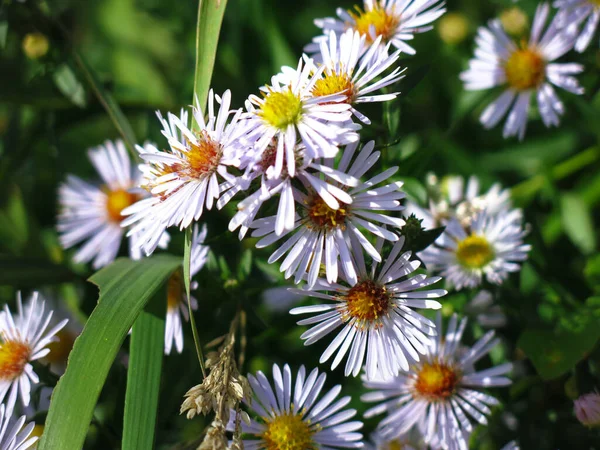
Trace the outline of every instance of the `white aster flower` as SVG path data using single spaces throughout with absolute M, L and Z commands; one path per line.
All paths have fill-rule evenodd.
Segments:
M 18 316 L 13 317 L 7 304 L 0 313 L 0 402 L 4 401 L 8 393 L 7 408 L 12 411 L 19 393 L 23 407 L 29 406 L 31 388 L 32 384 L 37 384 L 39 380 L 30 363 L 46 356 L 50 351 L 48 345 L 56 339 L 55 335 L 66 325 L 67 319 L 63 320 L 48 331 L 47 330 L 53 314 L 52 310 L 45 314 L 45 302 L 38 303 L 39 294 L 35 291 L 30 300 L 30 304 L 23 308 L 21 294 L 17 293 L 17 302 Z
M 462 226 L 455 218 L 448 222 L 445 231 L 434 243 L 418 255 L 425 264 L 428 270 L 439 274 L 444 277 L 449 286 L 453 286 L 459 290 L 465 288 L 474 288 L 482 284 L 484 278 L 494 284 L 502 284 L 510 273 L 520 271 L 520 262 L 527 260 L 527 254 L 532 246 L 522 243 L 527 232 L 523 229 L 519 219 L 514 216 L 520 214 L 519 209 L 491 216 L 484 212 L 476 216 L 469 227 Z
M 73 175 L 69 175 L 66 182 L 59 187 L 59 202 L 61 210 L 59 214 L 57 228 L 60 234 L 60 242 L 64 248 L 69 248 L 81 242 L 85 242 L 73 257 L 76 262 L 87 262 L 93 260 L 93 267 L 97 269 L 110 263 L 116 258 L 124 232 L 122 225 L 123 219 L 121 212 L 144 196 L 144 192 L 135 189 L 139 182 L 140 174 L 136 167 L 132 167 L 127 151 L 122 141 L 111 142 L 107 141 L 104 145 L 89 151 L 88 156 L 102 180 L 102 185 L 91 184 Z M 134 238 L 129 240 L 130 256 L 134 258 L 141 256 L 134 249 Z
M 136 147 L 145 163 L 139 166 L 143 174 L 142 186 L 153 195 L 125 209 L 122 214 L 129 216 L 124 220 L 123 225 L 133 225 L 129 234 L 139 233 L 138 244 L 148 253 L 154 250 L 161 229 L 165 227 L 178 226 L 183 230 L 193 222 L 199 220 L 205 208 L 209 211 L 220 195 L 223 182 L 218 179 L 233 180 L 233 176 L 228 173 L 227 167 L 239 165 L 240 136 L 244 131 L 244 127 L 238 125 L 242 110 L 230 111 L 231 94 L 228 89 L 221 97 L 215 96 L 211 90 L 208 97 L 208 111 L 206 117 L 197 106 L 192 109 L 193 121 L 197 128 L 189 124 L 187 111 L 182 111 L 179 118 L 169 112 L 167 121 L 158 113 L 163 129 L 163 134 L 168 139 L 169 149 L 162 151 L 150 143 Z M 215 101 L 220 107 L 215 115 Z M 231 113 L 234 117 L 227 123 Z
M 394 242 L 398 240 L 398 235 L 386 229 L 385 224 L 400 229 L 404 224 L 404 220 L 383 213 L 402 210 L 399 200 L 405 196 L 400 190 L 402 183 L 396 182 L 380 187 L 374 187 L 390 177 L 397 171 L 397 167 L 393 167 L 350 189 L 342 186 L 340 190 L 346 190 L 348 198 L 340 203 L 338 208 L 334 209 L 335 204 L 327 199 L 318 183 L 311 183 L 312 188 L 307 195 L 294 187 L 293 196 L 295 200 L 302 208 L 300 215 L 296 215 L 294 230 L 280 236 L 275 232 L 277 215 L 255 220 L 251 225 L 254 230 L 251 236 L 263 238 L 255 245 L 259 248 L 265 247 L 288 235 L 288 239 L 269 257 L 269 263 L 279 260 L 283 255 L 288 253 L 280 268 L 287 279 L 295 274 L 295 282 L 299 284 L 306 275 L 310 287 L 316 282 L 321 263 L 324 262 L 327 280 L 334 283 L 337 279 L 339 263 L 348 282 L 356 282 L 357 277 L 350 253 L 350 236 L 354 235 L 366 251 L 377 261 L 381 261 L 381 256 L 359 228 L 363 228 L 384 239 Z M 375 142 L 371 141 L 365 145 L 354 159 L 356 144 L 348 145 L 336 169 L 340 172 L 359 179 L 373 166 L 380 156 L 380 152 L 373 152 Z
M 188 301 L 181 269 L 172 274 L 167 283 L 167 307 L 165 329 L 165 354 L 170 354 L 174 343 L 175 349 L 180 354 L 183 350 L 183 323 L 182 316 L 187 322 L 189 318 Z M 196 224 L 193 230 L 191 247 L 190 270 L 190 278 L 193 278 L 202 268 L 205 264 L 208 258 L 209 247 L 203 244 L 207 234 L 207 229 L 205 224 L 200 232 Z M 197 299 L 191 295 L 191 302 L 192 310 L 196 310 L 198 305 Z M 197 282 L 192 281 L 190 286 L 191 290 L 197 289 L 198 285 Z
M 373 43 L 379 36 L 384 44 L 390 43 L 402 52 L 413 55 L 417 52 L 406 41 L 412 40 L 416 34 L 428 31 L 433 28 L 432 23 L 445 13 L 445 2 L 438 0 L 364 0 L 362 9 L 357 5 L 351 10 L 346 11 L 339 7 L 336 12 L 340 19 L 328 18 L 315 20 L 315 24 L 324 30 L 325 35 L 315 38 L 313 43 L 306 47 L 307 52 L 318 52 L 318 43 L 328 37 L 330 31 L 334 31 L 339 35 L 349 28 L 358 32 L 367 38 L 367 43 Z
M 404 212 L 405 218 L 414 213 L 417 218 L 423 220 L 422 225 L 424 229 L 431 229 L 443 226 L 451 219 L 456 219 L 465 226 L 469 226 L 475 216 L 484 210 L 490 215 L 495 215 L 512 207 L 509 189 L 503 189 L 499 183 L 494 184 L 487 192 L 480 192 L 480 183 L 477 177 L 473 175 L 468 180 L 465 187 L 465 179 L 460 176 L 445 176 L 440 182 L 435 175 L 429 175 L 427 181 L 430 191 L 429 208 L 423 208 L 412 202 L 407 202 L 406 208 Z
M 250 225 L 255 219 L 258 212 L 263 203 L 274 196 L 279 194 L 279 199 L 275 227 L 275 232 L 279 235 L 294 228 L 295 224 L 296 211 L 293 181 L 298 180 L 306 189 L 313 189 L 332 209 L 339 209 L 341 204 L 352 202 L 351 196 L 337 185 L 342 185 L 346 188 L 357 186 L 360 181 L 356 178 L 317 161 L 311 161 L 306 155 L 305 146 L 297 145 L 294 150 L 296 165 L 296 174 L 292 177 L 288 170 L 286 161 L 283 162 L 283 167 L 279 178 L 269 178 L 269 174 L 274 170 L 277 152 L 277 145 L 274 140 L 262 153 L 260 161 L 242 163 L 242 169 L 248 169 L 245 175 L 228 184 L 220 200 L 228 201 L 235 194 L 246 187 L 249 182 L 260 177 L 261 183 L 260 188 L 243 200 L 238 203 L 238 211 L 230 221 L 229 230 L 233 231 L 240 226 L 240 240 L 244 237 Z
M 254 395 L 251 399 L 244 399 L 244 403 L 260 418 L 250 420 L 250 424 L 241 421 L 242 432 L 253 437 L 248 436 L 243 442 L 245 450 L 273 450 L 277 449 L 296 450 L 309 450 L 349 448 L 362 448 L 362 434 L 357 432 L 364 425 L 359 421 L 348 421 L 357 414 L 355 409 L 343 409 L 352 400 L 348 395 L 336 400 L 342 389 L 340 385 L 335 386 L 319 399 L 326 380 L 326 374 L 314 369 L 307 375 L 305 367 L 301 366 L 293 383 L 291 368 L 286 364 L 282 370 L 274 363 L 273 368 L 274 387 L 260 370 L 255 376 L 249 375 L 248 379 Z M 234 411 L 228 428 L 232 430 L 236 415 Z
M 22 416 L 16 421 L 11 420 L 12 411 L 11 407 L 7 409 L 5 405 L 1 403 L 0 408 L 0 450 L 26 450 L 33 447 L 38 440 L 37 436 L 29 437 L 35 426 L 35 423 L 29 423 L 25 426 L 26 417 Z
M 481 424 L 487 424 L 487 415 L 491 414 L 490 406 L 498 405 L 497 399 L 481 391 L 483 388 L 506 386 L 512 382 L 505 375 L 512 369 L 512 363 L 507 363 L 477 372 L 473 365 L 499 343 L 492 330 L 486 334 L 471 348 L 461 347 L 460 343 L 466 324 L 466 318 L 459 322 L 456 314 L 451 317 L 445 338 L 441 332 L 441 314 L 437 319 L 438 338 L 428 349 L 428 355 L 405 372 L 392 379 L 380 381 L 365 381 L 365 387 L 375 390 L 360 397 L 363 401 L 380 403 L 365 413 L 365 417 L 371 417 L 386 412 L 386 416 L 380 423 L 378 429 L 384 437 L 391 439 L 402 436 L 414 426 L 417 425 L 426 443 L 436 448 L 468 450 L 468 438 L 473 430 L 473 420 Z
M 558 97 L 552 85 L 556 86 L 578 95 L 584 92 L 574 75 L 583 71 L 583 65 L 572 63 L 552 63 L 572 48 L 576 38 L 576 29 L 572 26 L 561 28 L 557 25 L 557 19 L 553 20 L 544 33 L 544 29 L 550 10 L 548 3 L 543 3 L 538 6 L 534 20 L 529 41 L 515 42 L 508 37 L 498 19 L 490 21 L 488 27 L 479 28 L 476 40 L 477 46 L 474 59 L 470 61 L 468 70 L 460 74 L 467 90 L 481 90 L 502 86 L 505 90 L 496 100 L 485 109 L 480 118 L 481 123 L 488 129 L 497 125 L 508 112 L 508 116 L 503 131 L 504 137 L 517 136 L 522 140 L 525 134 L 531 98 L 534 94 L 545 126 L 559 126 L 559 116 L 564 113 L 564 106 Z
M 579 26 L 585 22 L 577 39 L 574 47 L 576 51 L 581 52 L 586 50 L 598 28 L 600 20 L 600 2 L 597 0 L 556 0 L 552 5 L 560 10 L 557 13 L 557 20 L 560 26 L 570 26 L 574 25 Z
M 355 237 L 351 236 L 353 240 L 353 254 L 358 270 L 357 281 L 330 283 L 324 279 L 318 279 L 313 290 L 294 290 L 302 295 L 328 300 L 325 304 L 307 306 L 291 309 L 290 314 L 313 314 L 310 318 L 299 321 L 298 325 L 313 325 L 301 337 L 307 345 L 313 344 L 341 327 L 341 329 L 321 356 L 320 363 L 324 363 L 336 354 L 331 366 L 334 370 L 348 354 L 344 372 L 346 376 L 357 376 L 365 363 L 367 376 L 371 379 L 378 377 L 394 377 L 401 369 L 408 370 L 410 362 L 419 360 L 419 354 L 426 354 L 426 347 L 430 342 L 431 337 L 436 335 L 434 322 L 413 311 L 417 308 L 440 309 L 442 304 L 434 300 L 446 294 L 445 289 L 418 290 L 440 281 L 440 277 L 428 277 L 423 274 L 408 276 L 420 267 L 420 261 L 410 261 L 411 252 L 400 253 L 404 242 L 404 236 L 395 243 L 381 270 L 376 274 L 376 263 L 367 271 L 361 248 Z
M 347 98 L 343 93 L 320 97 L 313 97 L 312 91 L 324 68 L 316 69 L 310 60 L 305 65 L 301 58 L 291 83 L 281 84 L 276 75 L 272 80 L 272 85 L 262 89 L 262 98 L 252 94 L 246 103 L 248 134 L 244 137 L 254 144 L 254 150 L 246 156 L 257 163 L 262 159 L 262 155 L 272 143 L 274 138 L 276 148 L 274 165 L 267 170 L 267 177 L 272 178 L 279 178 L 283 170 L 285 161 L 287 171 L 292 178 L 296 173 L 296 156 L 294 151 L 299 139 L 305 148 L 305 157 L 309 163 L 314 159 L 323 157 L 332 158 L 338 153 L 338 145 L 358 141 L 358 135 L 355 131 L 361 127 L 350 122 L 351 116 L 350 105 L 343 101 Z
M 369 47 L 366 43 L 366 36 L 361 36 L 359 32 L 349 29 L 338 38 L 335 32 L 330 32 L 329 39 L 320 42 L 320 59 L 324 69 L 312 88 L 312 95 L 319 97 L 342 93 L 346 96 L 345 102 L 352 104 L 352 113 L 363 123 L 370 124 L 370 120 L 354 108 L 362 103 L 367 103 L 388 101 L 395 99 L 398 93 L 392 93 L 372 95 L 379 90 L 395 83 L 403 77 L 402 70 L 398 67 L 378 80 L 375 80 L 397 61 L 400 55 L 399 50 L 388 56 L 389 45 L 381 45 L 381 37 L 378 37 L 373 45 Z

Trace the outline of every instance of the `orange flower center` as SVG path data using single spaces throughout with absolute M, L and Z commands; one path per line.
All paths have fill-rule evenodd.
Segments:
M 346 73 L 339 74 L 332 72 L 326 72 L 324 76 L 316 81 L 312 91 L 312 96 L 319 97 L 336 94 L 344 94 L 347 98 L 346 103 L 352 103 L 354 99 L 354 85 L 350 77 Z
M 7 340 L 0 343 L 0 380 L 13 380 L 22 374 L 25 366 L 28 362 L 31 355 L 31 347 L 26 343 L 14 340 Z
M 546 65 L 544 60 L 540 54 L 535 50 L 526 48 L 517 50 L 513 52 L 506 62 L 504 67 L 507 82 L 510 87 L 517 90 L 522 91 L 536 88 L 541 85 L 545 78 L 545 69 Z
M 167 290 L 167 309 L 170 311 L 177 309 L 181 303 L 184 293 L 184 288 L 183 279 L 181 271 L 175 271 L 171 276 L 168 281 Z
M 212 173 L 217 169 L 222 153 L 220 144 L 212 139 L 207 133 L 203 131 L 199 135 L 197 139 L 198 143 L 197 145 L 189 143 L 189 148 L 185 155 L 187 162 L 187 175 L 191 177 L 200 179 Z
M 131 193 L 123 189 L 118 189 L 113 191 L 103 188 L 107 196 L 106 205 L 106 209 L 109 220 L 116 223 L 120 223 L 123 219 L 121 215 L 121 211 L 139 200 L 139 196 L 137 194 Z
M 390 40 L 395 34 L 400 21 L 400 16 L 394 14 L 394 11 L 389 12 L 377 2 L 371 10 L 362 11 L 357 5 L 355 8 L 356 12 L 352 11 L 347 11 L 355 21 L 355 29 L 362 35 L 367 35 L 367 42 L 372 42 L 371 34 L 370 30 L 373 29 L 376 36 L 382 36 L 382 40 L 386 42 Z
M 421 396 L 433 401 L 445 400 L 454 394 L 455 390 L 460 378 L 459 374 L 451 367 L 447 365 L 438 363 L 424 363 L 418 371 L 417 378 L 414 387 L 416 395 Z
M 345 228 L 345 221 L 348 214 L 348 210 L 347 206 L 342 204 L 337 210 L 330 208 L 321 197 L 315 194 L 310 202 L 308 210 L 308 216 L 314 228 L 323 229 L 331 229 L 340 227 Z
M 358 283 L 349 290 L 345 297 L 348 319 L 352 318 L 356 319 L 359 326 L 364 326 L 376 321 L 382 316 L 388 313 L 391 304 L 390 300 L 391 298 L 385 287 L 380 286 L 371 280 L 366 280 Z

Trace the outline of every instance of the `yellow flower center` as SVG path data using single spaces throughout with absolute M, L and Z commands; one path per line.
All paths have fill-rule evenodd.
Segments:
M 382 316 L 388 313 L 391 304 L 390 300 L 391 298 L 384 287 L 378 285 L 371 280 L 367 280 L 358 283 L 349 290 L 345 297 L 348 319 L 353 318 L 357 320 L 357 326 L 363 326 L 368 325 L 377 320 Z
M 456 251 L 456 256 L 458 261 L 462 266 L 473 269 L 481 269 L 493 260 L 495 256 L 495 253 L 493 248 L 485 237 L 473 234 L 459 242 Z
M 184 293 L 184 289 L 182 273 L 178 270 L 172 274 L 168 280 L 167 287 L 167 307 L 168 311 L 176 310 L 181 303 Z
M 320 196 L 314 195 L 313 199 L 310 202 L 308 210 L 308 216 L 314 228 L 324 229 L 322 228 L 330 229 L 340 227 L 345 228 L 345 221 L 348 214 L 347 206 L 342 204 L 337 210 L 330 208 Z
M 123 219 L 121 215 L 121 211 L 136 202 L 139 198 L 138 194 L 131 193 L 123 189 L 111 191 L 105 188 L 104 190 L 107 196 L 106 205 L 106 209 L 109 220 L 116 223 L 120 223 Z
M 0 343 L 0 380 L 13 380 L 22 374 L 25 366 L 28 362 L 31 355 L 31 347 L 26 343 L 19 341 L 7 340 Z
M 510 87 L 522 91 L 536 88 L 545 80 L 545 62 L 541 55 L 536 50 L 526 49 L 515 50 L 506 62 L 504 67 L 507 82 Z
M 271 91 L 266 95 L 265 100 L 261 107 L 259 114 L 267 123 L 280 130 L 285 130 L 288 126 L 296 124 L 299 122 L 302 116 L 303 104 L 299 96 L 293 93 L 290 87 L 288 90 L 281 92 Z
M 278 416 L 267 422 L 266 431 L 261 435 L 264 442 L 264 448 L 267 450 L 317 450 L 318 447 L 312 438 L 313 432 L 310 428 L 309 423 L 303 421 L 301 416 L 291 413 Z
M 367 42 L 372 42 L 370 30 L 374 29 L 376 37 L 381 36 L 383 41 L 388 41 L 393 37 L 400 22 L 400 16 L 394 14 L 394 11 L 389 12 L 377 2 L 372 9 L 362 11 L 357 5 L 355 8 L 356 12 L 352 11 L 348 11 L 355 22 L 355 29 L 362 35 L 366 35 Z
M 600 7 L 600 0 L 590 0 L 591 3 L 599 7 Z
M 29 438 L 34 437 L 42 438 L 41 437 L 45 428 L 45 426 L 40 424 L 36 424 L 33 429 L 30 435 L 29 434 Z
M 59 340 L 51 342 L 46 347 L 50 349 L 50 353 L 43 358 L 50 363 L 66 363 L 70 352 L 73 346 L 76 336 L 67 329 L 63 328 L 56 335 Z
M 212 139 L 204 130 L 197 137 L 198 145 L 188 142 L 189 148 L 185 154 L 188 164 L 186 174 L 192 178 L 200 179 L 211 174 L 217 169 L 222 152 L 220 144 Z
M 319 97 L 336 94 L 344 94 L 347 98 L 346 103 L 352 103 L 355 95 L 353 82 L 347 74 L 326 73 L 324 77 L 317 80 L 312 90 L 312 96 Z
M 387 444 L 387 450 L 402 450 L 404 447 L 404 443 L 403 443 L 398 439 L 392 441 Z
M 445 400 L 454 394 L 457 385 L 460 379 L 459 374 L 451 367 L 447 365 L 438 363 L 424 363 L 418 371 L 416 381 L 414 385 L 415 394 L 419 396 L 425 397 L 431 401 Z

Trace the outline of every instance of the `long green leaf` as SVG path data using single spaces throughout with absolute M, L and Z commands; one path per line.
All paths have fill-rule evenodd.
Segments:
M 160 384 L 164 343 L 166 293 L 164 288 L 158 291 L 138 317 L 133 326 L 130 344 L 130 352 L 125 403 L 122 450 L 142 450 L 154 448 L 155 429 L 157 417 Z
M 203 108 L 206 103 L 214 66 L 220 30 L 227 2 L 227 0 L 199 0 L 198 16 L 196 32 L 196 62 L 194 82 L 194 96 L 198 98 L 199 106 Z
M 54 390 L 44 432 L 39 445 L 39 450 L 76 450 L 82 448 L 98 397 L 114 359 L 126 335 L 146 303 L 181 263 L 181 258 L 165 255 L 160 255 L 135 262 L 128 259 L 119 259 L 112 264 L 93 275 L 89 280 L 98 285 L 100 290 L 99 302 L 74 345 L 68 361 L 67 369 Z

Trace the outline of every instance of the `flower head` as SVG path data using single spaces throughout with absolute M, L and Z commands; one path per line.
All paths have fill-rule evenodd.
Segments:
M 227 172 L 228 166 L 239 166 L 239 150 L 243 147 L 240 138 L 245 128 L 238 123 L 242 110 L 230 111 L 231 92 L 226 90 L 222 97 L 215 96 L 211 89 L 208 99 L 207 116 L 196 106 L 191 110 L 196 127 L 190 125 L 187 111 L 182 111 L 179 117 L 169 113 L 167 119 L 158 114 L 163 127 L 163 133 L 169 144 L 169 149 L 162 151 L 153 145 L 148 143 L 137 149 L 145 163 L 140 166 L 143 176 L 141 186 L 152 195 L 124 209 L 123 214 L 128 216 L 122 225 L 131 226 L 130 235 L 138 233 L 137 245 L 150 254 L 156 246 L 162 229 L 172 226 L 178 226 L 182 229 L 199 219 L 206 208 L 210 210 L 221 194 L 223 181 L 219 179 L 232 181 L 234 177 Z M 215 115 L 215 100 L 220 107 Z M 228 121 L 232 113 L 233 117 Z
M 339 19 L 331 18 L 319 19 L 315 21 L 316 25 L 324 30 L 324 36 L 315 37 L 313 44 L 306 47 L 307 52 L 316 51 L 320 41 L 327 39 L 330 31 L 341 34 L 348 28 L 363 35 L 369 44 L 374 43 L 379 39 L 385 44 L 389 43 L 401 51 L 408 54 L 413 54 L 417 52 L 406 42 L 413 39 L 415 34 L 428 31 L 433 28 L 431 24 L 446 12 L 444 1 L 436 0 L 364 0 L 363 8 L 357 5 L 352 9 L 345 11 L 339 7 L 336 12 Z
M 358 270 L 358 278 L 353 281 L 331 283 L 324 279 L 317 280 L 314 290 L 296 290 L 300 294 L 327 300 L 326 304 L 294 308 L 292 314 L 317 314 L 309 318 L 299 321 L 298 325 L 314 325 L 300 337 L 306 340 L 306 345 L 316 342 L 337 329 L 342 328 L 320 358 L 320 363 L 326 362 L 336 353 L 332 365 L 334 369 L 348 353 L 344 374 L 357 376 L 365 362 L 368 379 L 395 376 L 401 369 L 408 370 L 410 362 L 419 361 L 419 354 L 426 354 L 426 347 L 436 333 L 434 323 L 414 311 L 415 308 L 439 309 L 442 305 L 434 299 L 447 294 L 443 289 L 419 290 L 440 281 L 439 277 L 427 278 L 424 274 L 409 276 L 421 266 L 419 261 L 410 261 L 411 252 L 401 253 L 404 237 L 400 238 L 394 245 L 380 271 L 376 273 L 377 263 L 373 264 L 372 269 L 368 272 L 362 254 L 362 249 L 355 236 L 350 236 L 354 243 L 353 254 Z
M 449 285 L 458 289 L 479 287 L 484 278 L 491 283 L 500 284 L 504 282 L 510 272 L 516 272 L 520 270 L 520 262 L 526 259 L 531 246 L 522 242 L 526 233 L 516 215 L 520 216 L 520 210 L 515 210 L 511 212 L 502 212 L 496 215 L 489 215 L 484 211 L 476 216 L 470 226 L 461 225 L 455 218 L 449 221 L 444 232 L 434 243 L 418 254 L 430 271 L 437 273 L 444 277 Z
M 14 421 L 12 417 L 12 408 L 7 408 L 5 404 L 0 404 L 0 450 L 26 450 L 33 447 L 38 440 L 36 436 L 30 437 L 36 423 L 29 423 L 25 426 L 26 416 L 21 416 L 18 420 Z
M 273 368 L 274 390 L 265 375 L 260 371 L 254 376 L 248 375 L 253 394 L 252 398 L 243 400 L 247 405 L 259 418 L 250 420 L 249 424 L 242 422 L 242 431 L 250 436 L 244 440 L 244 447 L 250 449 L 281 450 L 317 450 L 323 448 L 361 448 L 362 435 L 356 431 L 363 427 L 360 421 L 348 422 L 357 412 L 352 409 L 343 409 L 350 401 L 350 396 L 337 399 L 342 387 L 338 384 L 319 399 L 327 377 L 314 368 L 308 375 L 304 366 L 299 369 L 294 383 L 290 367 L 286 364 L 282 369 L 274 363 Z M 228 428 L 232 429 L 236 417 L 232 417 Z
M 532 26 L 531 35 L 528 41 L 515 42 L 509 38 L 498 19 L 491 20 L 487 28 L 482 27 L 478 31 L 476 57 L 469 63 L 469 69 L 461 74 L 466 90 L 480 90 L 500 86 L 504 87 L 504 93 L 484 110 L 480 118 L 482 124 L 487 128 L 495 127 L 508 112 L 508 116 L 504 128 L 504 138 L 517 135 L 521 140 L 525 135 L 531 96 L 535 95 L 544 124 L 548 127 L 559 125 L 559 118 L 564 112 L 564 106 L 556 94 L 553 85 L 578 95 L 584 92 L 573 75 L 582 72 L 583 66 L 571 63 L 553 63 L 572 48 L 576 38 L 575 27 L 559 28 L 557 18 L 544 30 L 550 11 L 549 4 L 543 3 L 538 6 Z
M 140 174 L 136 167 L 132 167 L 127 151 L 122 141 L 111 142 L 107 141 L 104 145 L 89 151 L 88 156 L 102 180 L 102 184 L 92 184 L 72 175 L 59 187 L 59 202 L 61 210 L 59 215 L 57 228 L 60 234 L 60 242 L 64 248 L 69 248 L 81 242 L 85 242 L 75 255 L 74 260 L 78 262 L 87 262 L 93 260 L 93 268 L 99 268 L 108 264 L 114 260 L 119 250 L 124 232 L 122 225 L 124 219 L 120 214 L 127 208 L 146 195 L 144 191 L 136 189 Z M 130 256 L 136 258 L 140 256 L 134 249 L 134 238 L 129 240 Z
M 50 352 L 49 344 L 55 340 L 55 336 L 67 323 L 66 318 L 48 331 L 48 326 L 52 318 L 53 312 L 45 313 L 45 302 L 38 303 L 39 294 L 35 292 L 30 299 L 30 303 L 23 308 L 21 294 L 17 294 L 17 303 L 18 315 L 14 318 L 7 304 L 0 313 L 0 403 L 7 397 L 7 408 L 11 411 L 16 402 L 19 392 L 22 405 L 28 407 L 30 400 L 31 385 L 40 382 L 33 369 L 31 362 L 44 357 Z
M 482 424 L 487 424 L 486 416 L 491 413 L 490 407 L 499 403 L 495 398 L 481 391 L 485 387 L 497 387 L 509 385 L 511 381 L 505 376 L 513 366 L 509 363 L 481 371 L 475 371 L 474 364 L 491 350 L 499 341 L 492 331 L 483 336 L 472 348 L 462 348 L 460 343 L 466 324 L 466 318 L 459 322 L 456 315 L 452 316 L 445 337 L 441 333 L 441 317 L 438 313 L 437 321 L 438 337 L 427 349 L 427 355 L 395 378 L 379 381 L 365 381 L 365 386 L 374 391 L 361 396 L 363 401 L 380 403 L 365 413 L 366 418 L 386 412 L 386 416 L 380 423 L 378 429 L 382 436 L 389 440 L 404 436 L 415 424 L 423 436 L 426 443 L 435 448 L 468 448 L 468 438 L 473 429 L 472 419 Z
M 590 427 L 600 427 L 600 395 L 596 392 L 590 392 L 592 393 L 584 394 L 574 401 L 574 411 L 577 418 L 583 425 Z

